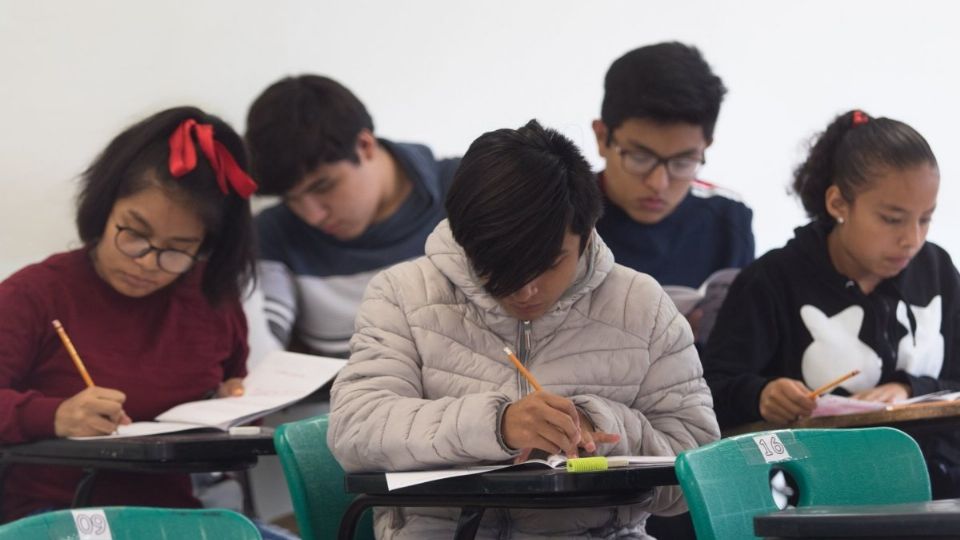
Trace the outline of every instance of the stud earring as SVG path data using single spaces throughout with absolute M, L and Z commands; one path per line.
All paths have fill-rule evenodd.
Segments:
M 837 217 L 836 220 L 838 224 L 844 224 L 845 222 L 844 218 L 842 217 Z

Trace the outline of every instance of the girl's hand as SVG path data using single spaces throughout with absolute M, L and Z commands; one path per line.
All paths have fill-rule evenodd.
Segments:
M 113 433 L 119 425 L 131 424 L 131 420 L 123 410 L 122 405 L 125 400 L 125 394 L 117 390 L 98 387 L 89 387 L 61 403 L 56 411 L 54 420 L 55 434 L 59 437 L 75 437 L 104 435 Z
M 859 392 L 853 395 L 852 398 L 868 401 L 875 401 L 889 403 L 909 398 L 911 393 L 910 389 L 906 384 L 895 382 L 880 385 L 871 389 Z
M 787 378 L 780 378 L 772 381 L 763 388 L 760 395 L 759 410 L 762 417 L 767 421 L 780 424 L 786 424 L 810 415 L 817 405 L 814 398 L 809 397 L 810 390 L 800 381 Z
M 244 395 L 243 378 L 230 378 L 219 385 L 216 395 L 217 398 L 230 397 L 238 397 Z

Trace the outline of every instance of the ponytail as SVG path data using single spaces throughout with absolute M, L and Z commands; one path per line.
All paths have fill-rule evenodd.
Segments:
M 937 166 L 936 159 L 925 139 L 909 125 L 887 118 L 873 118 L 858 110 L 852 110 L 838 116 L 814 142 L 806 160 L 795 169 L 792 189 L 800 198 L 806 212 L 811 219 L 831 220 L 825 201 L 825 194 L 830 185 L 836 185 L 845 199 L 852 202 L 857 194 L 867 188 L 871 178 L 881 169 L 888 168 L 902 170 L 922 164 Z

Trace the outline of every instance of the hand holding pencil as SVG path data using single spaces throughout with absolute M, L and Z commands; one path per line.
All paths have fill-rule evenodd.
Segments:
M 54 432 L 59 437 L 91 436 L 109 434 L 115 432 L 118 424 L 131 424 L 131 420 L 123 410 L 123 406 L 126 396 L 117 390 L 95 386 L 93 381 L 73 344 L 59 320 L 54 320 L 53 325 L 80 376 L 84 381 L 87 388 L 62 402 L 55 411 L 54 422 Z
M 810 398 L 816 398 L 831 391 L 847 380 L 859 374 L 861 370 L 855 369 L 831 381 L 812 391 L 808 394 Z
M 564 454 L 570 457 L 576 457 L 581 447 L 589 453 L 595 452 L 597 443 L 610 443 L 619 441 L 619 435 L 594 431 L 594 427 L 589 422 L 580 412 L 571 400 L 544 390 L 533 375 L 507 347 L 504 350 L 510 362 L 520 375 L 525 378 L 536 391 L 508 405 L 501 420 L 501 435 L 505 444 L 512 448 L 522 449 L 521 457 L 525 456 L 533 449 L 539 449 L 551 454 Z

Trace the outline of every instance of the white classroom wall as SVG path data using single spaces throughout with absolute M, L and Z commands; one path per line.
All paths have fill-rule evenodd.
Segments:
M 165 107 L 191 102 L 217 113 L 242 130 L 247 105 L 269 83 L 286 74 L 313 72 L 334 76 L 354 90 L 373 114 L 378 134 L 395 139 L 426 142 L 440 155 L 460 154 L 483 130 L 520 125 L 533 116 L 573 137 L 596 166 L 600 164 L 588 125 L 599 112 L 604 71 L 615 57 L 635 46 L 671 38 L 697 44 L 729 88 L 703 177 L 740 192 L 754 210 L 758 254 L 782 244 L 804 219 L 796 201 L 785 193 L 791 169 L 802 156 L 804 142 L 839 112 L 855 106 L 909 122 L 928 138 L 941 163 L 942 181 L 940 206 L 929 238 L 960 255 L 960 212 L 956 212 L 958 159 L 952 151 L 960 89 L 958 10 L 954 3 L 864 0 L 783 2 L 774 0 L 726 1 L 660 1 L 497 0 L 478 2 L 431 0 L 404 2 L 298 0 L 267 2 L 249 0 L 145 2 L 110 0 L 0 1 L 0 279 L 32 261 L 78 245 L 72 219 L 76 177 L 113 135 L 134 120 Z

